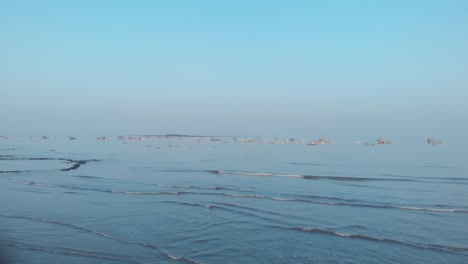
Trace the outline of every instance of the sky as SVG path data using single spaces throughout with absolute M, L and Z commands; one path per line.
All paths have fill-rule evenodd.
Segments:
M 0 135 L 110 135 L 175 133 L 205 135 L 324 138 L 431 137 L 463 137 L 468 131 L 468 1 L 446 0 L 318 1 L 255 1 L 176 0 L 132 1 L 91 0 L 69 1 L 2 0 L 0 4 Z

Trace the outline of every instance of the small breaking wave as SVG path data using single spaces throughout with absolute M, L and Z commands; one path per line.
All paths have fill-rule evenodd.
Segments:
M 215 208 L 216 206 L 209 204 L 203 204 L 193 203 L 177 201 L 164 201 L 161 203 L 168 203 L 182 205 L 190 206 L 195 207 L 199 207 L 210 208 Z
M 34 185 L 44 187 L 57 187 L 57 185 L 47 184 L 40 183 L 34 182 L 24 181 L 13 179 L 11 180 L 14 182 L 15 182 L 26 185 Z
M 167 257 L 173 260 L 179 260 L 187 263 L 198 264 L 204 264 L 203 262 L 199 262 L 183 256 L 176 256 L 168 254 L 166 254 Z
M 184 192 L 145 192 L 131 191 L 127 191 L 109 190 L 104 190 L 104 192 L 108 192 L 118 194 L 137 195 L 177 195 L 182 193 Z
M 95 176 L 81 175 L 75 175 L 77 176 L 73 176 L 76 177 L 80 178 L 93 179 L 105 179 L 100 177 Z
M 468 255 L 463 252 L 468 252 L 468 248 L 464 247 L 453 246 L 430 244 L 416 243 L 410 242 L 406 242 L 398 240 L 386 238 L 381 238 L 362 235 L 356 234 L 343 233 L 335 231 L 316 228 L 292 228 L 295 230 L 312 233 L 317 233 L 321 234 L 337 236 L 342 237 L 353 239 L 358 239 L 371 241 L 376 242 L 381 242 L 401 245 L 406 246 L 413 247 L 426 250 L 439 251 L 453 253 L 461 253 L 461 251 L 463 255 Z
M 144 167 L 147 169 L 152 169 L 152 171 L 165 172 L 182 172 L 191 173 L 195 173 L 206 172 L 203 170 L 187 169 L 181 168 L 162 168 Z
M 457 212 L 468 213 L 468 210 L 464 210 L 449 208 L 446 209 L 442 208 L 429 208 L 413 207 L 399 206 L 395 206 L 395 208 L 406 210 L 423 211 L 442 212 Z
M 226 190 L 229 188 L 223 187 L 217 187 L 219 186 L 213 187 L 200 186 L 182 185 L 178 185 L 160 184 L 153 184 L 160 187 L 169 188 L 173 188 L 190 189 L 194 189 L 211 190 Z
M 93 191 L 104 191 L 106 190 L 99 189 L 82 187 L 69 185 L 64 185 L 50 184 L 42 183 L 31 181 L 23 181 L 15 179 L 10 179 L 11 181 L 22 184 L 27 185 L 33 185 L 42 187 L 61 188 L 76 190 Z
M 210 173 L 219 174 L 229 174 L 247 176 L 282 176 L 280 175 L 270 173 L 256 172 L 244 172 L 236 171 L 218 170 L 209 170 Z M 285 174 L 284 176 L 286 176 Z M 300 176 L 299 174 L 298 176 Z

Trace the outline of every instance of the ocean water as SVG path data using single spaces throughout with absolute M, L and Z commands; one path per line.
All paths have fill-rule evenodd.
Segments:
M 468 263 L 468 164 L 466 147 L 452 144 L 436 147 L 426 144 L 425 139 L 371 147 L 344 141 L 329 145 L 309 146 L 305 144 L 271 144 L 272 140 L 264 142 L 238 143 L 229 138 L 213 141 L 197 138 L 150 138 L 142 141 L 118 140 L 99 141 L 94 138 L 80 138 L 52 137 L 48 139 L 33 138 L 0 140 L 0 253 L 5 263 Z

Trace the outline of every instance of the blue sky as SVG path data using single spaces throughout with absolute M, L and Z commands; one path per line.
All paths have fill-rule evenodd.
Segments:
M 168 133 L 263 136 L 375 138 L 380 136 L 394 138 L 410 135 L 416 137 L 443 137 L 462 136 L 468 132 L 468 1 L 208 1 L 0 1 L 0 134 L 40 135 L 44 134 L 77 135 L 159 134 Z

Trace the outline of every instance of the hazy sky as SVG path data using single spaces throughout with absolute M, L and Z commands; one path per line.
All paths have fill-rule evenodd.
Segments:
M 443 137 L 468 134 L 468 1 L 445 0 L 331 1 L 252 1 L 188 1 L 167 0 L 163 1 L 83 1 L 5 1 L 0 2 L 0 135 L 28 134 L 89 135 L 149 134 L 176 133 L 220 135 L 318 137 L 400 137 L 406 135 Z

